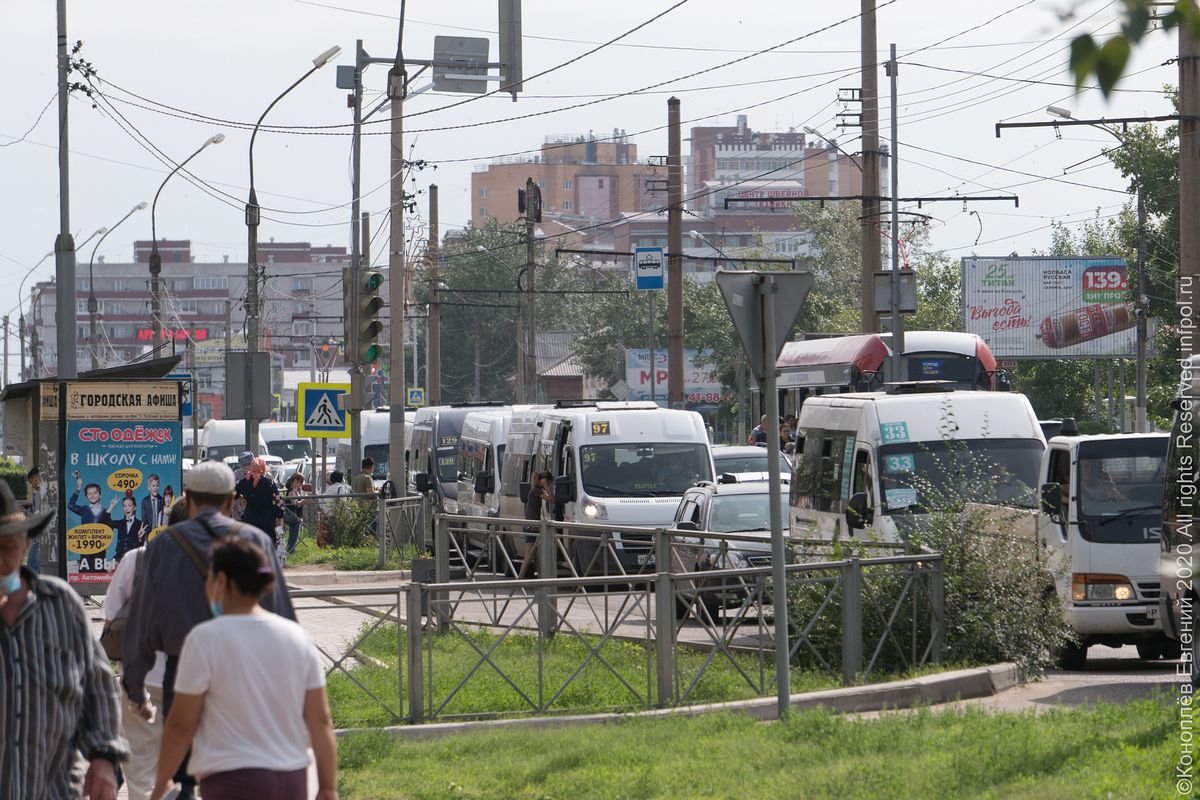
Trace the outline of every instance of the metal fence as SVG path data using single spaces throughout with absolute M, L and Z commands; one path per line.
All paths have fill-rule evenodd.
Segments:
M 468 519 L 454 515 L 437 515 L 434 521 L 435 581 L 361 591 L 357 595 L 390 595 L 388 617 L 397 620 L 395 694 L 384 718 L 414 722 L 597 710 L 580 702 L 585 685 L 607 684 L 609 709 L 628 710 L 709 701 L 718 685 L 754 696 L 768 696 L 775 686 L 773 606 L 776 595 L 769 566 L 698 571 L 686 568 L 700 548 L 716 554 L 754 537 L 705 533 L 703 546 L 693 532 L 612 527 L 602 533 L 582 525 L 542 523 L 528 558 L 513 548 L 523 543 L 522 520 Z M 845 684 L 863 680 L 882 667 L 900 670 L 940 661 L 944 586 L 940 553 L 903 553 L 904 545 L 841 544 L 791 539 L 792 549 L 809 560 L 786 565 L 790 664 L 838 677 Z M 472 689 L 484 684 L 508 699 L 503 710 L 481 704 Z M 344 597 L 345 591 L 298 592 L 303 597 Z M 344 658 L 333 668 L 359 683 Z M 520 577 L 536 561 L 541 579 Z M 364 632 L 346 653 L 352 655 L 368 637 Z

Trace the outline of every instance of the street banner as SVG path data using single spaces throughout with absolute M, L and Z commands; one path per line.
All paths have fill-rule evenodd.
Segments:
M 1120 358 L 1137 356 L 1136 315 L 1130 287 L 1136 276 L 1119 258 L 1051 258 L 1047 257 L 981 258 L 962 258 L 962 284 L 964 331 L 980 335 L 997 359 L 1034 358 Z
M 703 367 L 696 366 L 697 350 L 684 350 L 685 407 L 690 410 L 703 411 L 714 411 L 722 400 L 721 386 L 717 378 L 715 364 L 710 363 Z M 630 391 L 625 400 L 634 401 L 651 400 L 650 349 L 627 349 L 626 380 Z M 668 355 L 666 349 L 655 349 L 655 399 L 665 407 L 667 402 Z M 712 350 L 705 350 L 706 355 L 711 358 Z

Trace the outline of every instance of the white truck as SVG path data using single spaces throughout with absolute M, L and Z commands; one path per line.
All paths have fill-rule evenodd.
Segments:
M 1095 436 L 1056 436 L 1050 440 L 1040 470 L 1042 506 L 1037 525 L 1037 538 L 1059 576 L 1055 589 L 1064 606 L 1066 619 L 1079 641 L 1065 646 L 1057 654 L 1061 669 L 1083 670 L 1091 645 L 1115 647 L 1134 644 L 1141 659 L 1178 659 L 1182 650 L 1178 641 L 1165 636 L 1159 607 L 1160 583 L 1158 572 L 1162 518 L 1163 482 L 1168 434 L 1126 434 Z

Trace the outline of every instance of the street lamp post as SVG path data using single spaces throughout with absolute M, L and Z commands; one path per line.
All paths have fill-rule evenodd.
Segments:
M 1146 379 L 1147 375 L 1148 303 L 1146 280 L 1146 215 L 1138 148 L 1130 145 L 1125 136 L 1103 123 L 1090 125 L 1110 134 L 1129 150 L 1134 166 L 1134 177 L 1137 194 L 1137 218 L 1136 313 L 1137 366 L 1136 387 L 1136 412 L 1135 430 L 1139 433 L 1146 433 Z M 1050 105 L 1046 110 L 1051 116 L 1069 120 L 1072 116 L 1070 110 Z
M 98 304 L 94 291 L 94 260 L 99 247 L 107 236 L 134 213 L 144 209 L 149 205 L 144 201 L 132 209 L 110 229 L 107 229 L 93 250 L 89 264 L 89 287 L 88 308 L 90 320 L 89 343 L 92 370 L 98 370 L 97 327 L 97 318 Z
M 204 142 L 196 151 L 172 170 L 164 180 L 157 191 L 151 206 L 152 216 L 152 248 L 149 260 L 149 270 L 151 277 L 152 321 L 152 358 L 156 358 L 161 345 L 160 341 L 162 332 L 160 276 L 161 272 L 161 257 L 158 250 L 156 231 L 156 207 L 158 198 L 167 182 L 189 162 L 210 145 L 221 143 L 225 138 L 224 133 L 218 133 Z
M 246 223 L 248 231 L 247 288 L 245 307 L 247 330 L 247 357 L 246 361 L 247 383 L 245 395 L 246 449 L 257 454 L 258 425 L 252 414 L 252 394 L 249 383 L 251 378 L 251 354 L 259 352 L 260 328 L 260 304 L 258 288 L 259 274 L 257 262 L 258 230 L 261 214 L 255 190 L 253 151 L 255 139 L 264 119 L 274 106 L 301 83 L 341 52 L 340 46 L 334 46 L 312 60 L 314 66 L 272 101 L 260 117 L 253 129 L 248 152 L 250 185 L 248 201 L 246 207 Z

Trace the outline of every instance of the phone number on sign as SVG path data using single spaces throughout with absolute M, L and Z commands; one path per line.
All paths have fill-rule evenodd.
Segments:
M 714 403 L 722 402 L 723 398 L 720 392 L 709 392 L 707 393 L 693 393 L 687 396 L 688 402 L 699 403 L 697 402 Z

